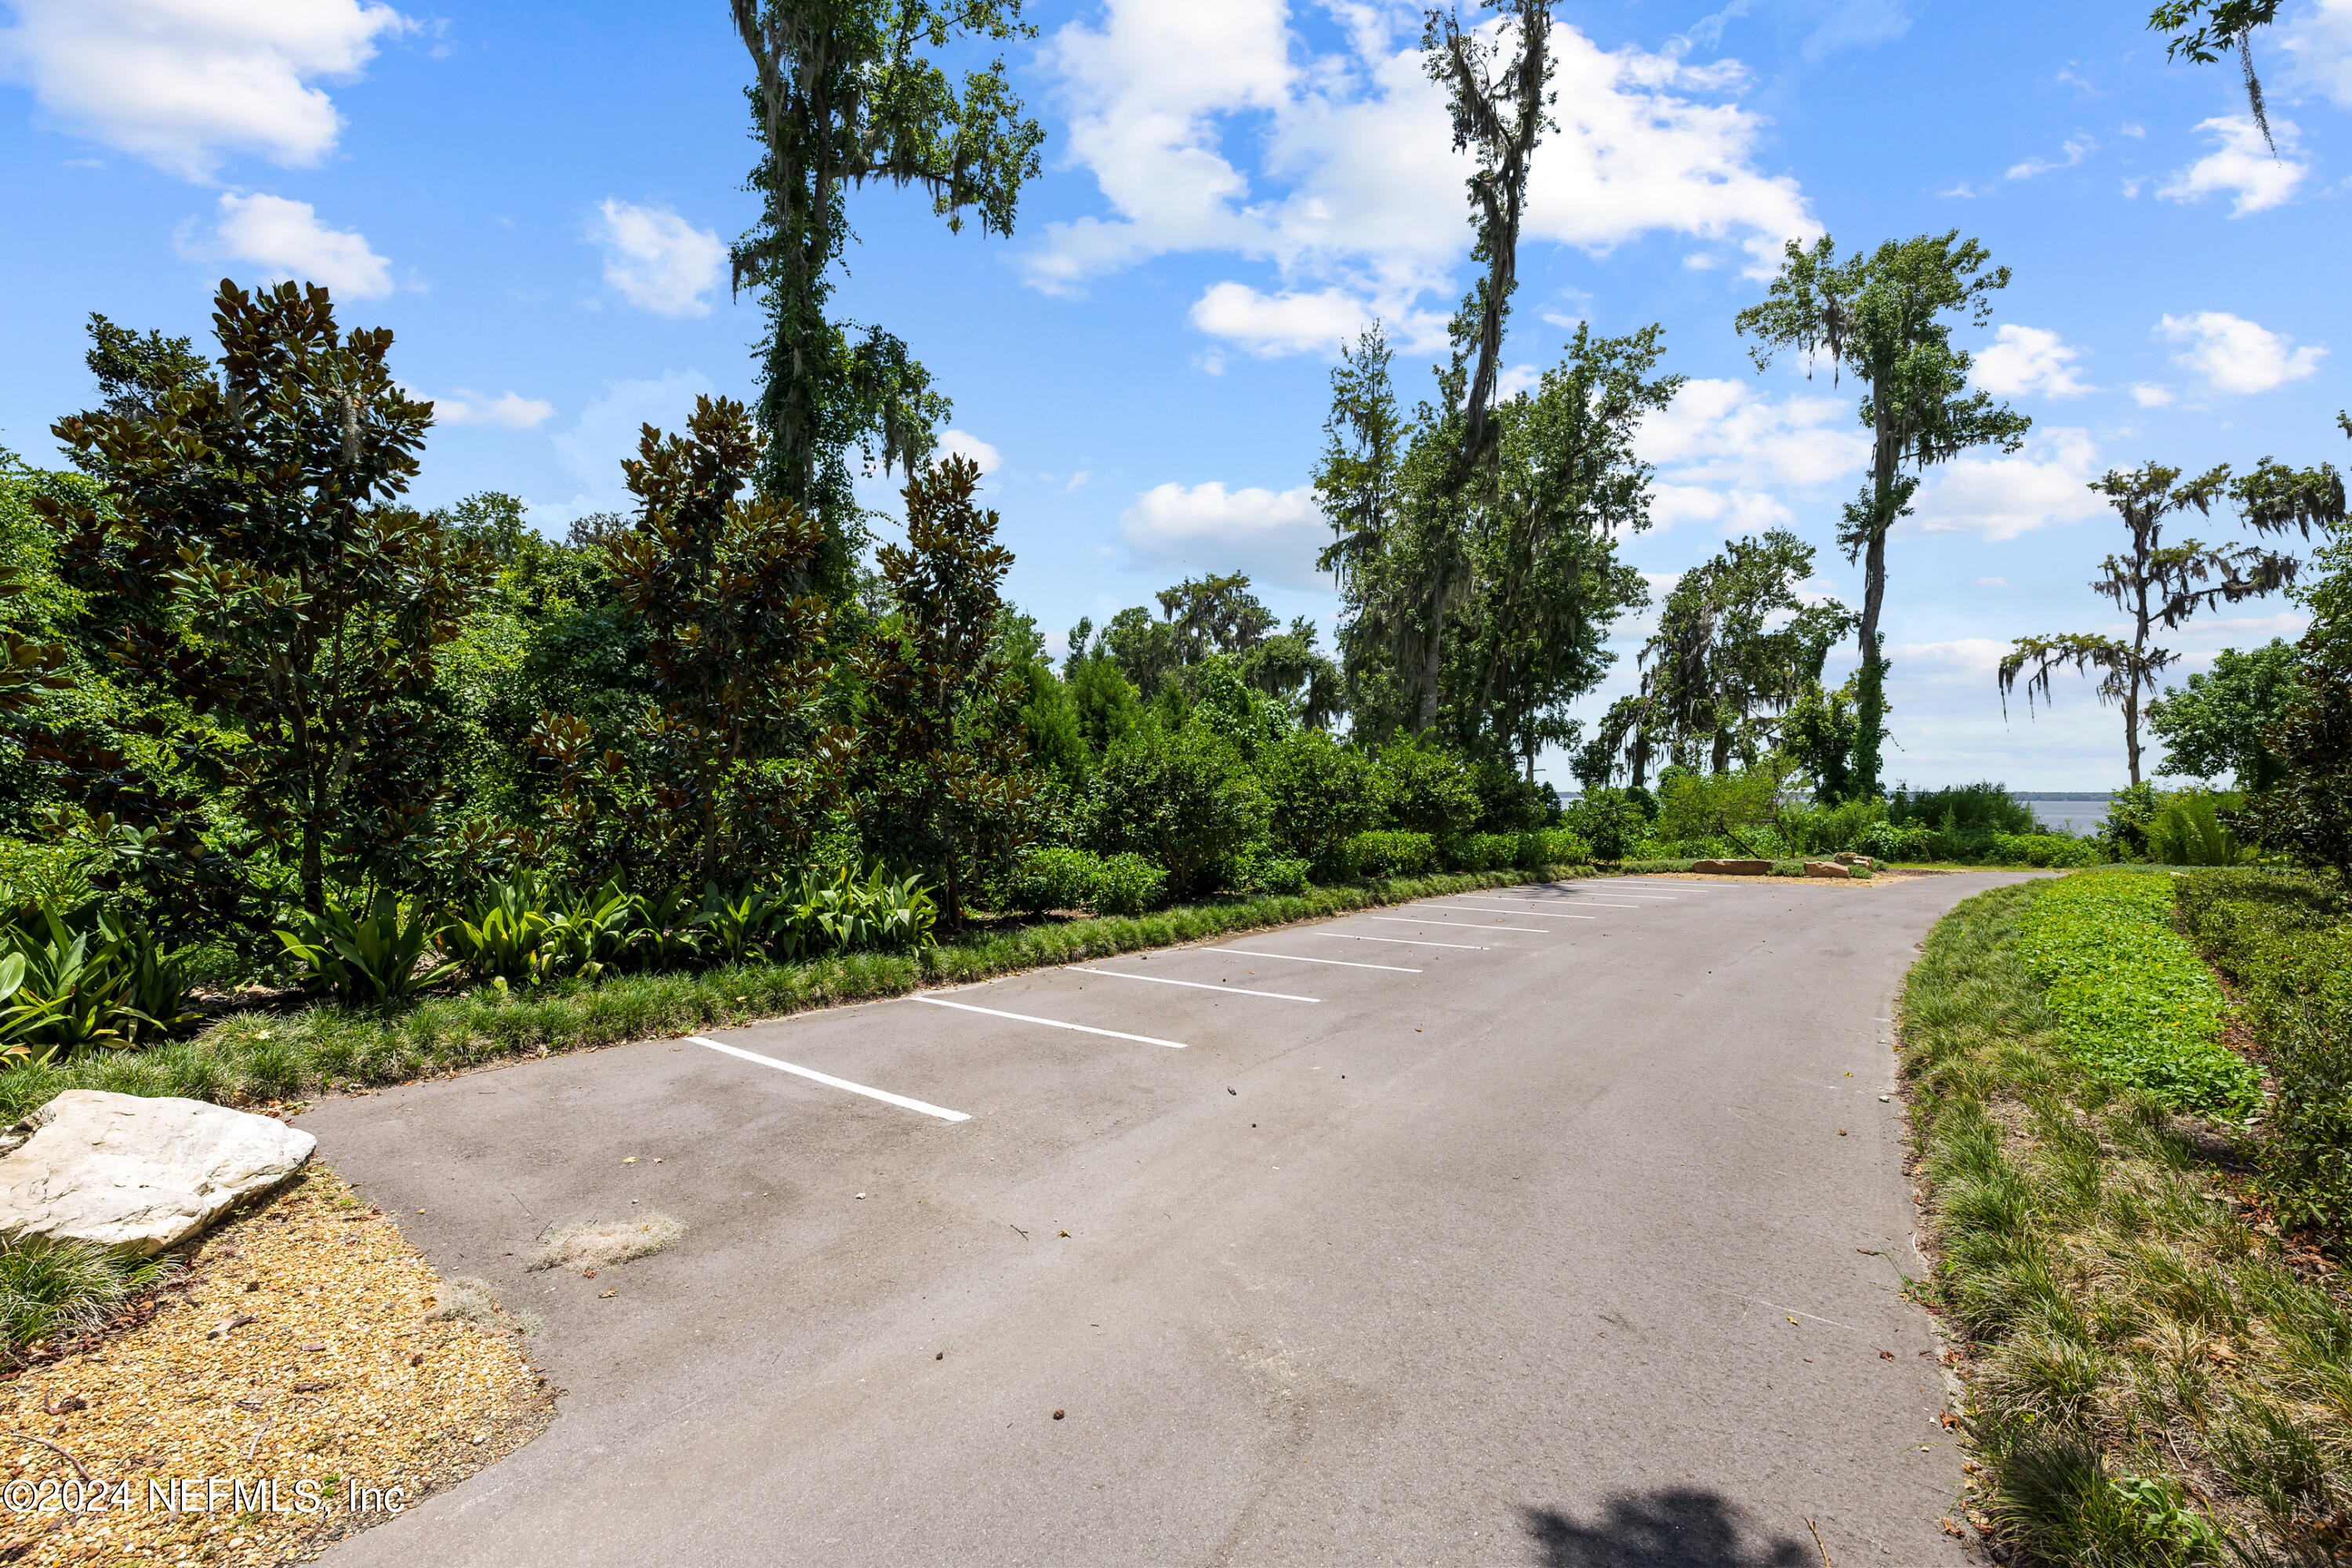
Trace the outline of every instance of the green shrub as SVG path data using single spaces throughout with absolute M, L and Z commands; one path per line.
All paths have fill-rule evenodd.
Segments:
M 1517 835 L 1515 858 L 1502 864 L 1527 870 L 1538 870 L 1549 867 L 1590 865 L 1595 858 L 1592 847 L 1578 833 L 1570 828 L 1543 828 Z
M 2178 879 L 2181 914 L 2200 948 L 2242 989 L 2247 1027 L 2273 1071 L 2276 1089 L 2261 1121 L 2257 1149 L 2265 1196 L 2288 1222 L 2344 1233 L 2352 1227 L 2352 921 L 2334 896 L 2306 878 L 2208 871 Z
M 1428 833 L 1390 830 L 1361 833 L 1351 837 L 1343 847 L 1340 855 L 1353 876 L 1374 877 L 1418 875 L 1431 870 L 1437 863 L 1436 843 Z
M 1087 900 L 1101 916 L 1137 916 L 1157 907 L 1163 900 L 1168 880 L 1168 874 L 1139 854 L 1123 853 L 1101 858 L 1095 866 Z
M 1444 749 L 1402 735 L 1380 748 L 1375 775 L 1380 808 L 1378 819 L 1383 828 L 1441 838 L 1474 827 L 1483 810 L 1469 770 Z
M 1344 840 L 1370 827 L 1377 805 L 1371 761 L 1361 752 L 1340 744 L 1323 730 L 1301 728 L 1292 731 L 1261 753 L 1258 778 L 1268 800 L 1274 836 L 1291 854 L 1314 861 L 1328 858 Z
M 1086 850 L 1063 847 L 1032 847 L 1018 858 L 1012 871 L 1002 879 L 995 895 L 998 907 L 1034 916 L 1052 910 L 1071 910 L 1086 907 L 1090 901 L 1099 858 Z
M 1143 725 L 1116 745 L 1097 772 L 1086 806 L 1086 846 L 1104 854 L 1137 853 L 1165 870 L 1170 893 L 1183 897 L 1208 888 L 1244 846 L 1267 835 L 1271 812 L 1265 794 L 1244 770 L 1233 746 L 1198 724 L 1186 724 L 1172 732 L 1158 725 Z
M 1991 836 L 1991 847 L 1985 858 L 1990 863 L 2035 867 L 2082 868 L 2102 864 L 2106 858 L 2098 840 L 2049 833 L 2021 834 L 1997 833 Z
M 1475 833 L 1458 836 L 1444 842 L 1440 852 L 1440 858 L 1446 870 L 1483 870 L 1512 867 L 1518 864 L 1519 835 L 1513 833 Z
M 1622 860 L 1646 834 L 1649 816 L 1643 799 L 1636 798 L 1631 792 L 1611 788 L 1591 789 L 1563 808 L 1562 827 L 1580 836 L 1590 846 L 1590 858 L 1604 861 Z
M 2249 858 L 2245 849 L 2221 820 L 2218 812 L 2238 809 L 2244 798 L 2237 793 L 2191 789 L 2161 795 L 2158 810 L 2145 828 L 2149 856 L 2158 864 L 2172 866 L 2222 866 L 2237 864 Z
M 2218 1041 L 2228 1004 L 2207 965 L 2174 927 L 2172 878 L 2089 871 L 2066 878 L 2034 901 L 2021 921 L 2019 953 L 2026 971 L 2047 987 L 2047 1005 L 2061 1022 L 2056 1036 L 2062 1047 L 2095 1075 L 2113 1084 L 2145 1090 L 2172 1109 L 2210 1111 L 2243 1119 L 2252 1109 L 2260 1081 L 2252 1068 Z

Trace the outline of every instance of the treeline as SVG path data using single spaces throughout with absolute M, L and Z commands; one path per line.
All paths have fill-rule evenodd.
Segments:
M 190 985 L 299 980 L 356 1002 L 395 1002 L 453 975 L 518 986 L 571 974 L 917 943 L 980 910 L 1138 910 L 1219 892 L 1296 891 L 1310 879 L 1581 859 L 1549 794 L 1509 769 L 1404 735 L 1374 747 L 1334 735 L 1340 677 L 1304 620 L 1283 629 L 1238 575 L 1186 581 L 1097 630 L 1082 622 L 1059 668 L 1001 588 L 1012 559 L 968 460 L 920 465 L 905 480 L 905 537 L 871 551 L 847 593 L 827 591 L 827 533 L 804 508 L 756 489 L 765 445 L 740 404 L 703 398 L 682 432 L 646 431 L 625 471 L 633 513 L 583 518 L 560 543 L 530 528 L 515 498 L 488 492 L 431 512 L 404 502 L 431 416 L 393 377 L 388 332 L 342 330 L 324 289 L 221 288 L 216 363 L 181 341 L 92 321 L 101 404 L 55 426 L 72 471 L 9 467 L 0 490 L 8 753 L 0 779 L 16 1031 L 28 1049 L 168 1032 Z

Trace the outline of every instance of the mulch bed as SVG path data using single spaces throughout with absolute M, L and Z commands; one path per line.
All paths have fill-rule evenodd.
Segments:
M 125 1307 L 101 1334 L 32 1349 L 0 1384 L 0 1563 L 272 1564 L 314 1557 L 330 1541 L 394 1516 L 383 1493 L 397 1487 L 404 1509 L 535 1437 L 553 1415 L 553 1393 L 526 1362 L 522 1335 L 504 1318 L 486 1325 L 433 1318 L 441 1285 L 391 1218 L 366 1205 L 334 1173 L 315 1165 L 203 1237 L 182 1271 Z

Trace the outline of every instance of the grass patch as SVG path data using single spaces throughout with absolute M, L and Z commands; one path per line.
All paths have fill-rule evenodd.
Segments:
M 103 1324 L 110 1309 L 159 1279 L 171 1266 L 163 1259 L 143 1259 L 83 1241 L 29 1235 L 0 1237 L 0 1327 L 11 1355 L 36 1341 L 96 1330 Z
M 2046 987 L 2048 1006 L 2058 1021 L 2058 1038 L 2067 1052 L 2093 1073 L 2116 1085 L 2147 1091 L 2168 1109 L 2225 1115 L 2242 1121 L 2252 1111 L 2260 1085 L 2255 1069 L 2219 1042 L 2229 1005 L 2213 973 L 2174 924 L 2174 892 L 2170 878 L 2088 871 L 2066 877 L 2033 900 L 2021 919 L 2017 953 L 2028 973 Z
M 1926 1185 L 1935 1270 L 1923 1293 L 1966 1349 L 1965 1432 L 1979 1465 L 1974 1502 L 1979 1520 L 2037 1561 L 2070 1564 L 2257 1564 L 2341 1561 L 2352 1531 L 2352 1308 L 2324 1277 L 2299 1272 L 2272 1236 L 2250 1226 L 2228 1199 L 2208 1157 L 2212 1133 L 2172 1116 L 2164 1100 L 2097 1073 L 2073 1043 L 2070 1021 L 2025 962 L 2038 908 L 2077 879 L 1997 888 L 1963 902 L 1935 928 L 1905 985 L 1901 1047 Z
M 679 1220 L 654 1212 L 635 1219 L 602 1222 L 588 1222 L 552 1226 L 543 1235 L 527 1267 L 533 1271 L 560 1268 L 582 1276 L 592 1276 L 600 1269 L 660 1253 L 684 1236 L 686 1227 Z
M 475 991 L 431 997 L 404 1013 L 320 1006 L 286 1013 L 232 1015 L 194 1038 L 141 1051 L 91 1052 L 58 1066 L 30 1066 L 0 1073 L 0 1124 L 18 1121 L 65 1089 L 86 1089 L 239 1104 L 288 1099 L 323 1089 L 391 1084 L 500 1060 L 692 1033 L 829 1005 L 1328 916 L 1372 907 L 1584 872 L 1586 868 L 1558 867 L 1547 870 L 1445 874 L 1311 889 L 1300 894 L 1225 899 L 1141 915 L 1047 923 L 950 942 L 918 953 L 853 953 L 803 963 L 719 967 L 692 973 L 619 975 L 593 984 L 572 979 L 538 992 Z

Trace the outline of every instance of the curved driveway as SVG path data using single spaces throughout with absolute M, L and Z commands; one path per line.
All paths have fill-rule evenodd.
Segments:
M 1795 1568 L 1826 1556 L 1840 1567 L 1965 1562 L 1939 1524 L 1961 1480 L 1926 1314 L 1899 1293 L 1916 1255 L 1887 1016 L 1916 942 L 1952 902 L 2009 876 L 1967 874 L 1880 885 L 1601 879 L 1472 895 L 721 1033 L 567 1056 L 320 1106 L 302 1119 L 331 1162 L 403 1222 L 443 1273 L 479 1274 L 548 1322 L 533 1355 L 567 1393 L 553 1428 L 502 1464 L 331 1551 L 331 1564 L 562 1565 L 1540 1564 L 1555 1568 Z M 519 1267 L 543 1225 L 652 1210 L 690 1227 L 673 1251 L 585 1279 Z

